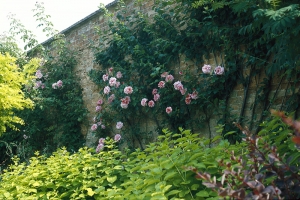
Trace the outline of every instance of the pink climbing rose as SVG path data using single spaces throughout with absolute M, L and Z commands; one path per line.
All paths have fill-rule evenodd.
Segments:
M 114 137 L 114 141 L 118 142 L 119 140 L 120 142 L 121 136 L 120 134 L 116 134 Z
M 167 107 L 166 109 L 166 113 L 169 114 L 172 112 L 172 107 Z
M 202 72 L 205 74 L 210 74 L 211 72 L 211 67 L 212 66 L 208 65 L 205 64 L 202 68 Z
M 96 112 L 97 112 L 101 111 L 102 107 L 100 106 L 96 106 Z
M 160 97 L 161 96 L 157 93 L 158 94 L 155 94 L 153 99 L 155 100 L 153 101 L 158 101 Z
M 57 80 L 57 87 L 62 87 L 63 83 L 60 79 L 58 82 Z
M 103 100 L 101 99 L 100 98 L 97 102 L 97 105 L 102 105 L 103 104 Z
M 185 94 L 187 90 L 186 88 L 181 88 L 183 89 L 180 89 L 181 94 L 184 95 L 185 95 Z
M 164 88 L 165 86 L 165 82 L 164 81 L 160 81 L 158 84 L 159 89 L 160 88 Z
M 217 75 L 223 75 L 224 73 L 224 67 L 218 66 L 214 69 L 214 73 Z
M 53 89 L 57 89 L 57 83 L 53 83 L 52 86 Z
M 116 127 L 117 129 L 121 129 L 123 127 L 123 123 L 121 122 L 117 122 Z
M 154 95 L 157 94 L 158 91 L 155 87 L 152 91 L 153 96 Z
M 96 153 L 98 153 L 104 148 L 104 144 L 103 143 L 99 143 L 96 149 Z
M 112 93 L 108 99 L 108 102 L 111 103 L 113 103 L 111 102 L 115 99 L 115 95 L 113 94 Z
M 124 104 L 126 103 L 121 102 L 120 106 L 124 109 L 127 109 L 128 108 L 128 104 Z
M 173 84 L 176 91 L 177 90 L 182 90 L 183 89 L 183 85 L 182 85 L 181 81 L 177 81 Z
M 104 144 L 105 142 L 105 138 L 100 138 L 99 140 L 99 144 Z
M 188 104 L 192 103 L 191 102 L 191 98 L 189 94 L 188 94 L 185 99 L 185 103 Z
M 108 86 L 107 85 L 104 89 L 104 94 L 109 94 L 110 90 L 110 87 Z
M 116 78 L 115 77 L 111 77 L 109 80 L 109 85 L 111 86 L 115 86 L 116 84 Z
M 196 99 L 198 98 L 198 93 L 195 89 L 191 95 L 190 93 L 190 97 L 195 100 Z
M 116 75 L 116 76 L 118 79 L 122 78 L 122 74 L 119 70 Z
M 40 70 L 37 70 L 35 76 L 40 79 L 44 76 L 43 75 Z
M 95 131 L 97 128 L 98 127 L 97 124 L 93 124 L 91 128 L 92 131 Z
M 165 78 L 168 74 L 168 72 L 163 72 L 161 75 L 162 78 Z
M 154 107 L 155 104 L 153 100 L 150 100 L 148 103 L 149 108 L 150 107 Z
M 107 81 L 109 76 L 106 74 L 105 73 L 102 77 L 103 81 Z
M 174 79 L 175 78 L 171 75 L 167 75 L 165 79 L 166 82 L 172 82 Z
M 147 98 L 143 98 L 141 101 L 141 105 L 144 106 L 148 105 L 147 104 L 148 99 Z
M 124 93 L 127 94 L 132 94 L 133 90 L 134 89 L 130 86 L 128 86 L 124 88 Z

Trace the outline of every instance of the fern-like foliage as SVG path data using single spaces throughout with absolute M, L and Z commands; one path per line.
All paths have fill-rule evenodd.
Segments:
M 276 10 L 279 6 L 279 5 L 281 2 L 281 0 L 266 0 L 266 2 L 272 6 L 272 9 Z
M 227 5 L 231 4 L 231 1 L 227 2 L 229 1 L 223 0 L 216 1 L 210 0 L 199 0 L 197 1 L 193 3 L 192 2 L 192 7 L 196 8 L 203 7 L 211 7 L 213 10 L 217 10 L 222 8 Z

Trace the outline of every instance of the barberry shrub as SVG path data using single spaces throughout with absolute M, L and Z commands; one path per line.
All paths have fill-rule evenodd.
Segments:
M 218 162 L 223 174 L 218 177 L 212 175 L 206 171 L 200 170 L 195 168 L 191 169 L 196 173 L 196 177 L 203 180 L 203 185 L 217 192 L 220 197 L 228 197 L 236 199 L 300 199 L 300 185 L 299 162 L 300 152 L 297 146 L 299 143 L 299 121 L 295 121 L 291 118 L 286 116 L 281 112 L 272 112 L 278 116 L 268 122 L 262 123 L 263 129 L 256 135 L 246 128 L 238 124 L 235 125 L 244 133 L 243 143 L 247 146 L 246 152 L 242 154 L 235 152 L 231 152 L 231 156 L 229 160 L 220 159 Z

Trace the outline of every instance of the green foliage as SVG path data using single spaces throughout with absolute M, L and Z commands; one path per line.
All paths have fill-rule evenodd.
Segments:
M 21 198 L 24 199 L 36 198 L 55 199 L 208 199 L 217 199 L 216 193 L 205 189 L 198 181 L 194 179 L 194 174 L 189 170 L 192 165 L 207 171 L 213 174 L 218 174 L 219 168 L 217 164 L 217 159 L 230 159 L 230 154 L 226 152 L 233 151 L 240 152 L 242 145 L 231 146 L 227 141 L 216 142 L 216 146 L 212 149 L 206 147 L 210 141 L 204 138 L 199 138 L 198 134 L 193 134 L 187 130 L 182 130 L 177 134 L 164 130 L 164 135 L 160 136 L 157 142 L 149 144 L 144 151 L 137 149 L 134 153 L 121 152 L 115 148 L 115 142 L 106 137 L 104 149 L 98 154 L 91 150 L 86 148 L 80 149 L 77 153 L 71 154 L 64 148 L 54 153 L 48 158 L 36 154 L 36 157 L 31 158 L 29 166 L 22 164 L 18 164 L 18 158 L 14 159 L 15 163 L 8 168 L 1 176 L 0 187 L 0 198 L 11 199 Z
M 20 132 L 10 128 L 0 139 L 4 142 L 0 142 L 0 159 L 2 164 L 7 165 L 8 158 L 17 155 L 24 161 L 28 162 L 29 158 L 33 155 L 35 151 L 39 151 L 48 156 L 59 147 L 65 146 L 68 150 L 73 152 L 78 150 L 84 143 L 80 125 L 85 119 L 86 110 L 83 105 L 82 94 L 82 90 L 77 77 L 74 72 L 74 68 L 77 64 L 77 53 L 68 49 L 63 36 L 55 31 L 52 24 L 49 20 L 49 16 L 45 14 L 45 10 L 42 3 L 36 3 L 35 17 L 42 27 L 47 36 L 53 36 L 54 41 L 47 44 L 46 48 L 40 46 L 35 39 L 27 34 L 31 34 L 17 19 L 11 18 L 11 25 L 15 32 L 10 33 L 14 36 L 20 34 L 28 48 L 32 49 L 26 53 L 28 57 L 42 57 L 39 64 L 39 68 L 35 67 L 31 72 L 31 76 L 32 82 L 27 82 L 25 88 L 22 84 L 22 95 L 31 99 L 35 104 L 35 106 L 16 113 L 24 120 L 25 124 L 16 126 Z M 54 87 L 52 85 L 59 82 L 63 85 Z M 34 66 L 32 62 L 24 66 Z M 26 63 L 26 59 L 20 60 Z M 15 78 L 22 80 L 22 77 Z M 16 109 L 19 107 L 12 105 Z
M 0 116 L 0 137 L 6 130 L 8 126 L 13 129 L 17 129 L 16 124 L 22 124 L 24 123 L 23 119 L 16 115 L 16 111 L 21 110 L 25 108 L 33 108 L 33 101 L 25 95 L 22 89 L 26 84 L 30 84 L 34 78 L 34 74 L 35 70 L 39 67 L 39 59 L 33 59 L 27 64 L 23 66 L 19 67 L 15 64 L 16 58 L 11 57 L 8 53 L 6 55 L 0 54 Z
M 299 162 L 300 153 L 299 150 L 299 135 L 300 125 L 299 121 L 293 121 L 292 118 L 284 116 L 282 112 L 274 113 L 280 117 L 275 117 L 271 120 L 263 123 L 263 127 L 258 136 L 253 134 L 247 129 L 237 125 L 242 131 L 244 135 L 244 142 L 248 150 L 242 155 L 233 151 L 229 161 L 223 160 L 219 160 L 219 165 L 223 172 L 223 176 L 212 177 L 209 172 L 199 169 L 198 171 L 194 169 L 199 179 L 203 180 L 203 185 L 217 192 L 219 196 L 224 198 L 228 197 L 236 199 L 264 199 L 268 198 L 273 199 L 299 199 L 300 195 L 299 190 L 300 185 Z M 290 133 L 294 130 L 295 136 Z

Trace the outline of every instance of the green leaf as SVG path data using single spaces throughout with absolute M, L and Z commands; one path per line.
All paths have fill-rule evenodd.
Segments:
M 224 136 L 226 136 L 231 135 L 236 133 L 236 131 L 229 131 L 231 132 L 227 132 Z
M 204 191 L 201 191 L 197 193 L 196 192 L 196 196 L 201 197 L 209 197 L 209 193 L 207 191 L 203 190 Z
M 111 183 L 113 183 L 117 180 L 117 176 L 113 176 L 111 177 L 107 177 L 107 181 Z
M 93 188 L 86 188 L 87 191 L 89 196 L 92 196 L 96 193 L 91 189 Z
M 172 172 L 167 172 L 165 178 L 164 176 L 164 180 L 168 180 L 176 176 L 177 174 L 178 176 L 178 173 L 174 171 Z

